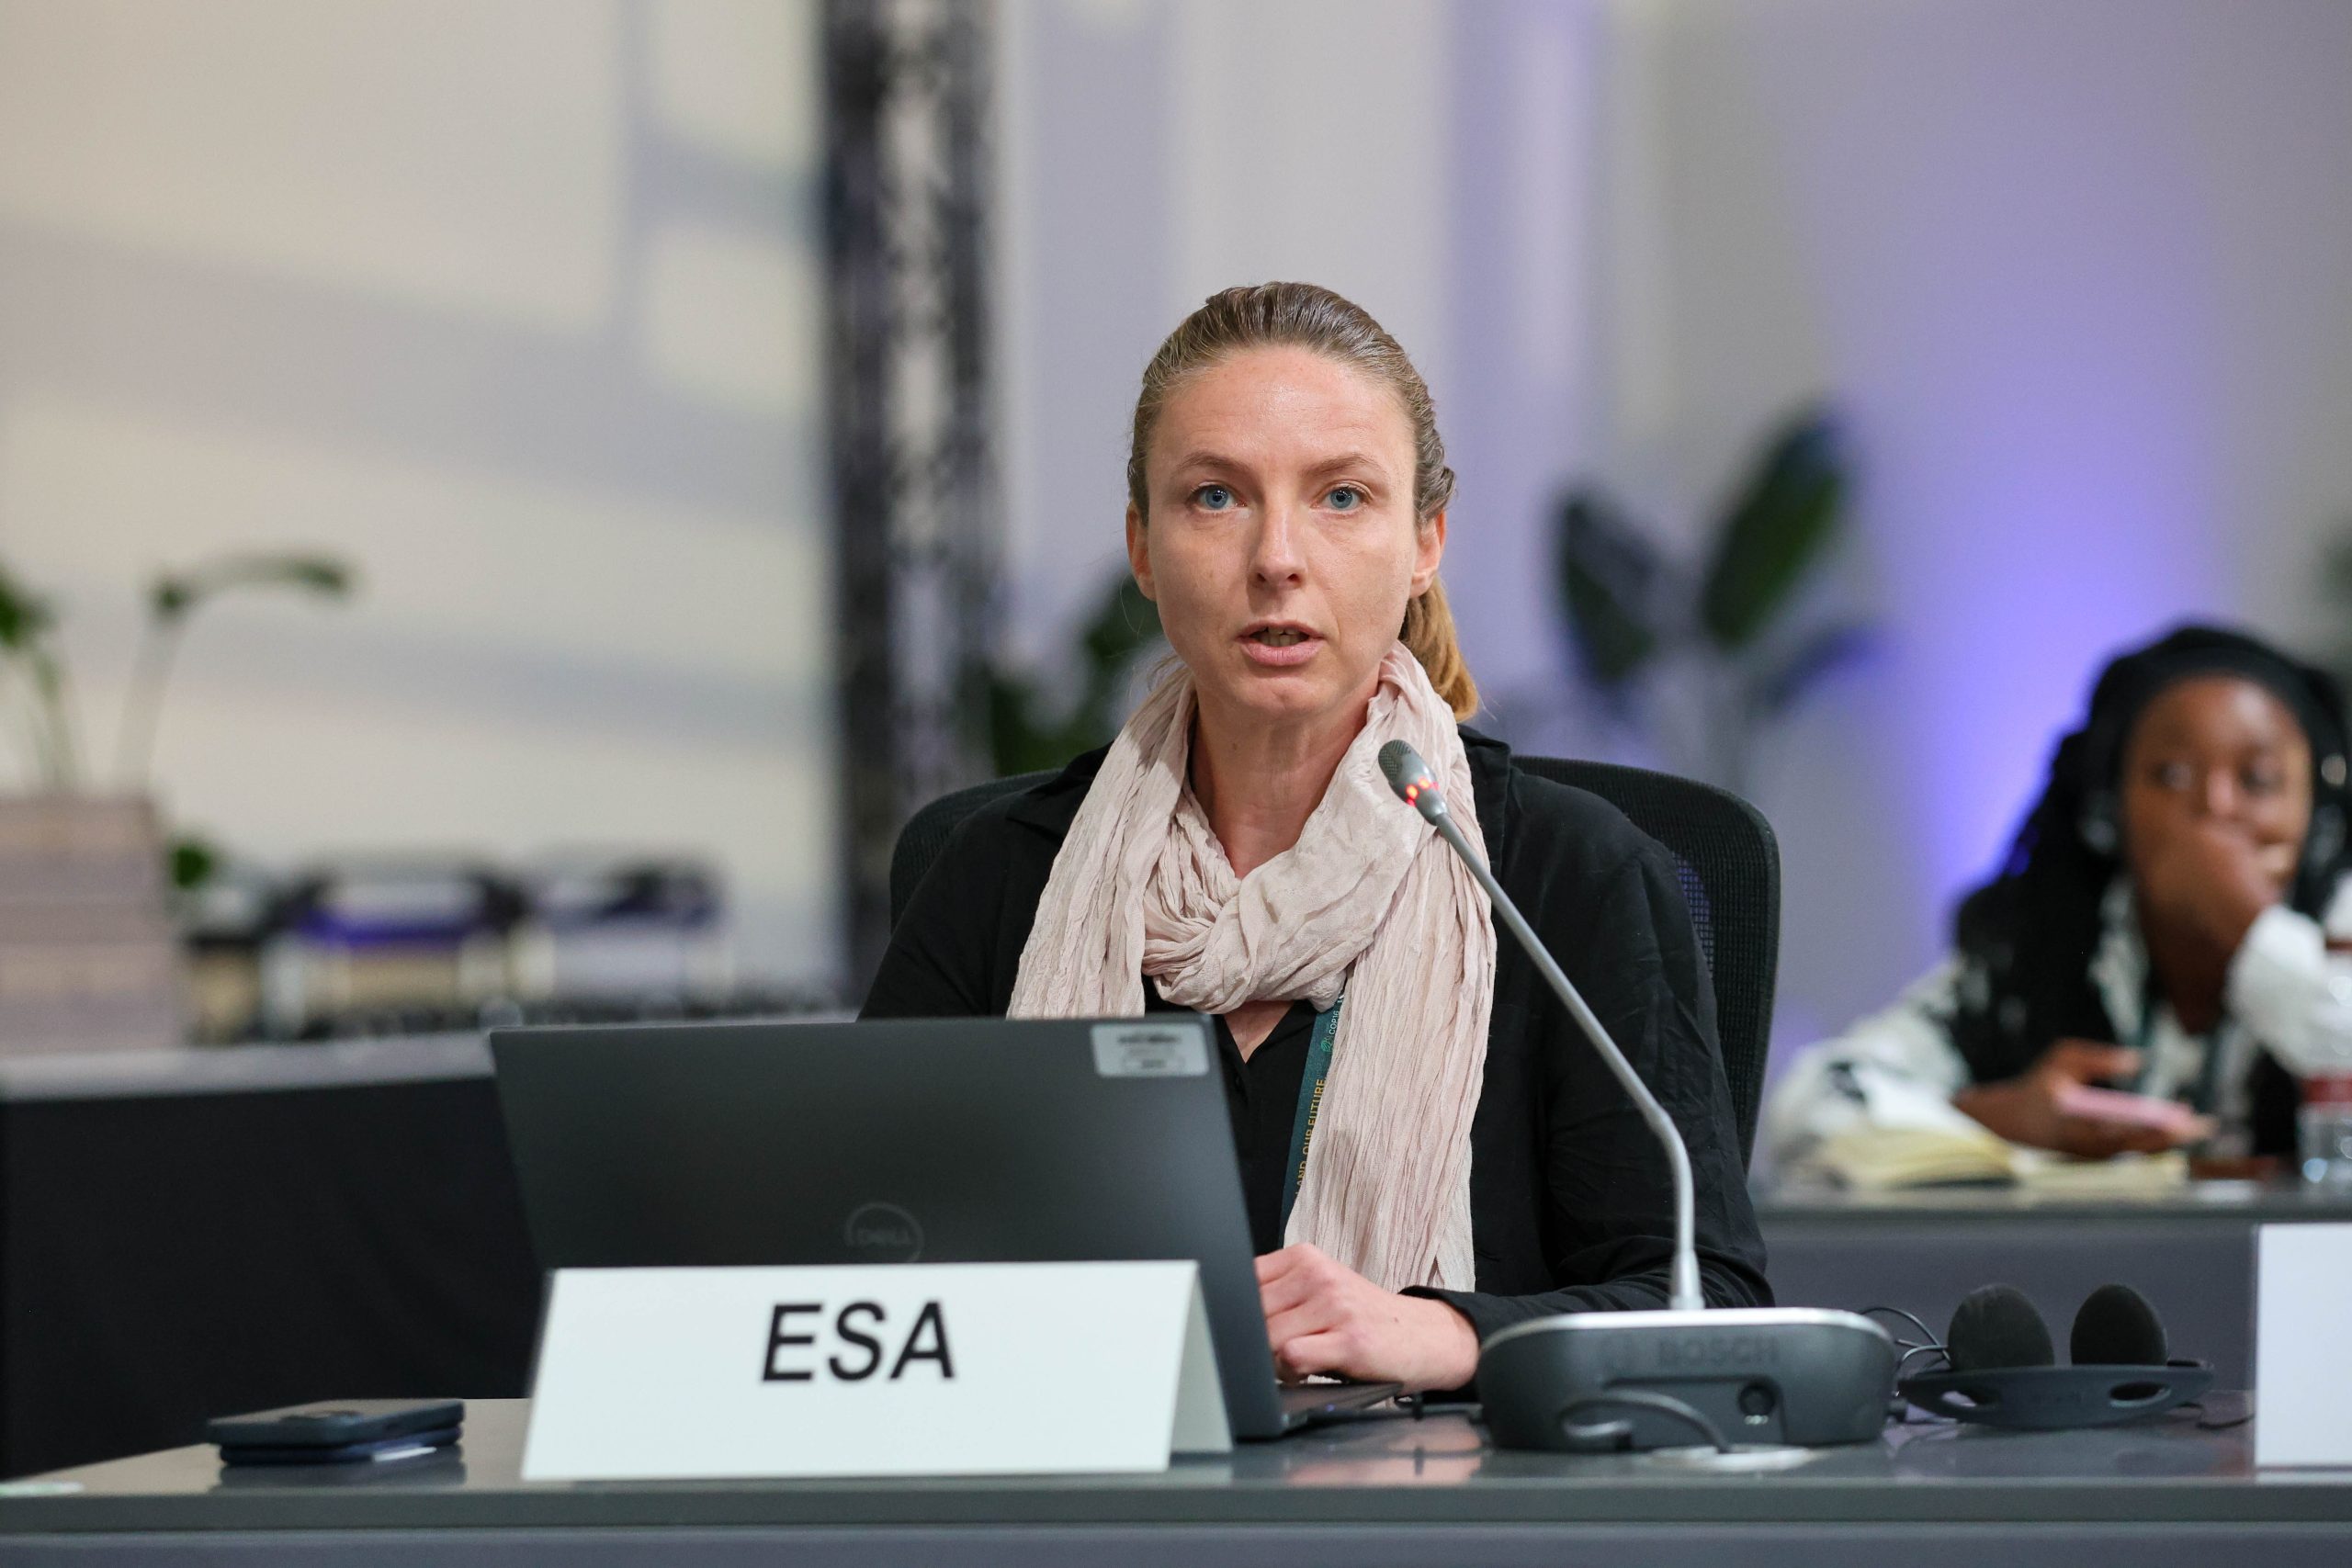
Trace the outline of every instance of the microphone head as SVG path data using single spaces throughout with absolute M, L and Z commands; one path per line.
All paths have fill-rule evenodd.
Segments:
M 2168 1349 L 2165 1329 L 2150 1303 L 2136 1291 L 2117 1282 L 2099 1287 L 2086 1299 L 2075 1317 L 2070 1336 L 2071 1360 L 2077 1365 L 2162 1366 L 2167 1361 Z
M 1433 776 L 1425 762 L 1408 743 L 1401 739 L 1393 739 L 1383 745 L 1378 753 L 1378 763 L 1388 784 L 1403 799 L 1408 784 L 1433 782 Z
M 1382 772 L 1393 792 L 1434 824 L 1445 812 L 1444 800 L 1432 770 L 1409 744 L 1400 739 L 1392 739 L 1381 748 L 1377 757 Z
M 2015 1287 L 1994 1283 L 1971 1292 L 1956 1307 L 1946 1337 L 1946 1355 L 1953 1371 L 1969 1372 L 2005 1368 L 2052 1366 L 2055 1360 L 2054 1346 L 2048 1328 L 2029 1299 Z

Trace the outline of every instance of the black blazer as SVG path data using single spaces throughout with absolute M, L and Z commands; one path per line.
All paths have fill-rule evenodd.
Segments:
M 1716 1038 L 1712 987 L 1669 855 L 1598 796 L 1518 770 L 1503 744 L 1464 728 L 1479 821 L 1495 873 L 1683 1133 L 1696 1179 L 1697 1248 L 1703 1292 L 1712 1305 L 1770 1304 L 1764 1250 L 1750 1205 Z M 1485 1337 L 1522 1319 L 1568 1311 L 1665 1306 L 1669 1292 L 1673 1195 L 1668 1163 L 1634 1107 L 1507 932 L 1500 933 L 1487 1057 L 1472 1134 L 1471 1201 L 1477 1290 L 1414 1292 L 1449 1301 Z M 1103 758 L 1098 750 L 1037 788 L 986 804 L 957 830 L 908 903 L 864 1008 L 865 1017 L 1001 1016 L 1056 854 Z

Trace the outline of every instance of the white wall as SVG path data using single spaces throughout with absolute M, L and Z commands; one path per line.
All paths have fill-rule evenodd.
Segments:
M 1579 78 L 1591 68 L 1580 10 L 1513 0 L 1455 8 L 1421 0 L 1008 0 L 1003 6 L 1001 271 L 1013 639 L 1016 653 L 1037 661 L 1061 657 L 1072 620 L 1120 568 L 1125 437 L 1142 367 L 1163 336 L 1211 292 L 1232 284 L 1301 277 L 1334 288 L 1371 310 L 1405 344 L 1431 385 L 1463 481 L 1446 579 L 1469 617 L 1531 637 L 1540 606 L 1518 565 L 1528 541 L 1514 517 L 1571 419 L 1581 332 Z
M 224 600 L 195 625 L 159 738 L 155 779 L 174 817 L 269 862 L 348 848 L 460 848 L 514 857 L 565 844 L 683 849 L 712 856 L 732 879 L 751 974 L 829 976 L 835 955 L 826 527 L 822 509 L 818 73 L 812 0 L 0 0 L 0 558 L 62 602 L 87 739 L 106 761 L 147 575 L 219 549 L 307 546 L 348 556 L 364 580 L 349 607 Z

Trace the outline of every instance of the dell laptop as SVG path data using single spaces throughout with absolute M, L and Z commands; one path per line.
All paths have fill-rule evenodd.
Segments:
M 1207 1020 L 1166 1014 L 1143 1021 L 904 1021 L 815 1023 L 744 1022 L 498 1029 L 490 1033 L 498 1089 L 533 1244 L 540 1268 L 1195 1259 L 1230 1426 L 1237 1438 L 1266 1438 L 1319 1417 L 1375 1404 L 1398 1392 L 1392 1384 L 1278 1383 L 1265 1332 L 1229 1120 Z

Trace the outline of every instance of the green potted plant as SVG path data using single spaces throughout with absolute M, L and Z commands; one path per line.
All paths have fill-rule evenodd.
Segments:
M 1867 627 L 1848 619 L 1795 614 L 1812 580 L 1830 557 L 1843 529 L 1849 476 L 1840 430 L 1826 408 L 1806 408 L 1773 434 L 1736 484 L 1701 559 L 1677 559 L 1658 548 L 1657 530 L 1645 526 L 1600 482 L 1581 482 L 1564 494 L 1555 515 L 1555 590 L 1572 648 L 1572 666 L 1604 716 L 1653 742 L 1668 765 L 1742 792 L 1749 780 L 1757 736 L 1767 724 L 1785 715 L 1833 671 L 1856 660 L 1871 645 Z
M 214 859 L 199 840 L 184 840 L 166 854 L 148 778 L 156 728 L 175 655 L 194 612 L 220 594 L 251 590 L 289 590 L 321 599 L 342 599 L 351 592 L 352 574 L 341 562 L 312 554 L 238 554 L 158 576 L 148 592 L 146 627 L 119 723 L 112 776 L 94 783 L 75 721 L 71 684 L 56 639 L 58 619 L 51 601 L 0 565 L 0 731 L 13 738 L 28 773 L 25 792 L 0 797 L 0 1053 L 174 1044 L 185 1038 L 185 977 L 166 888 L 200 883 Z
M 1079 690 L 1057 711 L 1048 704 L 1044 683 L 1027 674 L 993 668 L 989 672 L 988 739 L 992 764 L 999 777 L 1062 767 L 1075 756 L 1114 739 L 1124 719 L 1134 668 L 1148 650 L 1163 646 L 1158 610 L 1123 567 L 1080 635 L 1074 655 L 1080 676 Z

